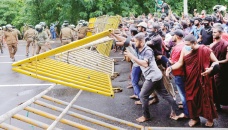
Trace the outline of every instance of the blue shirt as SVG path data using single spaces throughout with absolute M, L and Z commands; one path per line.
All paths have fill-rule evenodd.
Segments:
M 202 29 L 202 27 L 198 28 L 195 26 L 194 26 L 191 32 L 192 32 L 192 33 L 195 37 L 197 40 L 199 37 L 200 33 Z

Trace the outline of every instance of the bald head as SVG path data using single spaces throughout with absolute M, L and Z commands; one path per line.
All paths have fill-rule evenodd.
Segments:
M 196 43 L 197 41 L 197 39 L 191 34 L 190 34 L 185 37 L 185 41 L 189 41 L 191 43 Z

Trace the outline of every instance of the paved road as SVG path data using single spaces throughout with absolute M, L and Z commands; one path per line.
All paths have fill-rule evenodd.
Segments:
M 123 88 L 123 92 L 119 93 L 116 93 L 114 98 L 107 97 L 83 91 L 83 92 L 75 103 L 80 106 L 93 110 L 109 115 L 132 122 L 137 123 L 135 119 L 141 116 L 141 106 L 137 105 L 134 105 L 134 100 L 129 99 L 129 96 L 133 94 L 133 90 L 125 88 L 127 87 L 129 81 L 128 78 L 130 71 L 129 63 L 124 61 L 120 58 L 118 58 L 119 61 L 115 67 L 115 71 L 120 72 L 120 76 L 112 81 L 113 86 L 119 86 Z M 32 78 L 12 71 L 11 68 L 11 60 L 8 53 L 7 48 L 4 48 L 4 54 L 0 54 L 0 76 L 1 74 L 0 83 L 0 115 L 6 112 L 15 107 L 19 104 L 27 100 L 36 95 L 47 88 L 51 83 Z M 188 120 L 173 121 L 168 118 L 170 110 L 168 106 L 166 101 L 159 97 L 160 101 L 159 103 L 150 106 L 151 115 L 152 117 L 151 121 L 139 124 L 144 126 L 161 127 L 165 127 L 167 130 L 170 127 L 177 127 L 181 128 L 188 127 Z M 66 101 L 70 102 L 79 90 L 66 87 L 60 85 L 56 87 L 47 95 L 53 96 L 52 97 Z M 215 128 L 228 128 L 228 107 L 224 107 L 223 111 L 219 113 L 219 118 L 215 120 Z M 21 40 L 18 46 L 18 51 L 15 57 L 17 61 L 21 60 L 25 58 L 25 42 Z M 26 124 L 26 125 L 15 120 L 11 120 L 12 125 L 18 124 L 17 125 L 24 129 L 32 129 L 32 126 Z M 42 108 L 36 105 L 35 108 L 40 108 L 44 110 L 53 114 L 57 115 L 60 113 L 51 111 L 45 108 Z M 112 52 L 110 57 L 124 57 L 118 52 L 114 53 Z M 45 123 L 49 124 L 53 121 L 45 119 L 41 117 L 36 118 L 42 121 L 45 120 Z M 70 127 L 68 127 L 62 124 L 58 124 L 58 127 L 66 129 L 73 129 Z M 51 45 L 54 47 L 60 46 L 59 40 Z M 198 125 L 199 128 L 204 127 L 205 120 L 202 118 L 202 124 Z M 74 118 L 68 118 L 83 124 L 83 121 L 72 119 Z M 92 126 L 90 123 L 89 126 L 99 129 L 104 129 L 97 126 Z M 28 113 L 23 111 L 19 113 L 26 116 Z M 25 86 L 21 84 L 33 84 L 33 86 Z M 29 117 L 36 116 L 30 113 L 29 113 Z M 12 86 L 14 85 L 21 85 L 19 86 Z M 11 121 L 7 121 L 8 124 Z M 40 84 L 42 85 L 35 85 Z

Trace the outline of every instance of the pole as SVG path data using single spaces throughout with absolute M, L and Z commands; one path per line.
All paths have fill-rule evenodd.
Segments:
M 187 15 L 188 13 L 188 0 L 183 0 L 184 2 L 183 1 L 184 7 L 184 15 Z

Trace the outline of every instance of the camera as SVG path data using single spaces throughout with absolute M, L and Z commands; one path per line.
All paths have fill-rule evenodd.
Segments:
M 215 5 L 213 8 L 213 9 L 215 13 L 220 12 L 226 11 L 227 7 L 226 7 L 222 5 Z

